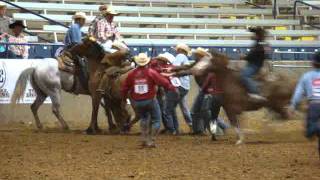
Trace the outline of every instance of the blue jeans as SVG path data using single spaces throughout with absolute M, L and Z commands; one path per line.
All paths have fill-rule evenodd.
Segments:
M 185 97 L 188 92 L 188 90 L 186 90 L 183 88 L 179 87 L 179 94 L 173 91 L 168 91 L 166 94 L 166 108 L 167 124 L 167 128 L 171 133 L 175 132 L 179 133 L 179 124 L 177 116 L 176 109 L 177 105 L 181 102 L 183 97 Z
M 181 88 L 180 90 L 179 88 L 180 96 L 179 106 L 181 110 L 184 117 L 185 121 L 188 125 L 188 126 L 192 126 L 192 120 L 191 115 L 187 102 L 187 96 L 186 96 L 189 91 L 183 88 Z
M 166 103 L 165 90 L 161 88 L 160 88 L 157 93 L 157 98 L 159 105 L 161 113 L 161 117 L 163 125 L 163 126 L 166 130 L 168 128 L 167 126 L 167 122 L 166 107 Z
M 257 66 L 252 64 L 247 64 L 245 68 L 241 71 L 241 78 L 242 82 L 249 93 L 259 94 L 258 88 L 256 82 L 251 78 L 259 72 L 260 68 L 260 67 Z
M 209 129 L 209 125 L 210 121 L 217 121 L 217 125 L 223 130 L 229 127 L 228 125 L 224 123 L 223 119 L 222 119 L 218 117 L 222 106 L 222 98 L 223 98 L 221 94 L 216 94 L 218 95 L 206 95 L 203 101 L 203 103 L 201 107 L 201 113 L 205 122 L 205 128 Z
M 316 136 L 320 137 L 320 103 L 312 103 L 312 101 L 309 105 L 309 106 L 307 114 L 306 131 L 306 137 L 309 138 L 313 137 L 314 135 L 318 135 Z
M 159 130 L 160 126 L 160 122 L 161 114 L 159 105 L 157 100 L 155 99 L 149 99 L 151 100 L 146 100 L 136 101 L 132 100 L 133 105 L 137 112 L 140 118 L 140 123 L 142 130 L 144 130 L 148 127 L 150 131 L 150 128 L 154 129 L 155 130 Z
M 204 123 L 203 119 L 201 115 L 201 108 L 204 98 L 205 95 L 200 89 L 199 92 L 194 101 L 191 109 L 192 121 L 193 132 L 196 133 L 203 133 L 204 131 Z

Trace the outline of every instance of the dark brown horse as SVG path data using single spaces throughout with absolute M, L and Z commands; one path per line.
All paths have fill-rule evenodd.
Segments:
M 101 100 L 104 97 L 106 104 L 110 109 L 116 121 L 123 127 L 126 122 L 131 118 L 128 112 L 125 107 L 126 105 L 126 100 L 122 98 L 117 94 L 110 96 L 102 96 L 102 94 L 96 91 L 99 85 L 101 77 L 101 72 L 108 68 L 107 66 L 100 63 L 102 59 L 107 58 L 114 61 L 120 61 L 126 57 L 128 52 L 126 51 L 121 51 L 121 50 L 111 54 L 106 54 L 101 46 L 94 39 L 90 38 L 85 38 L 82 43 L 71 48 L 69 52 L 72 54 L 77 55 L 81 57 L 86 57 L 88 61 L 89 73 L 89 78 L 88 87 L 92 100 L 92 111 L 91 122 L 87 130 L 87 134 L 97 134 L 100 130 L 98 126 L 97 119 L 98 112 Z
M 240 129 L 239 122 L 237 116 L 241 114 L 242 112 L 247 111 L 257 110 L 263 107 L 270 109 L 280 114 L 282 117 L 287 118 L 287 115 L 285 107 L 288 105 L 294 88 L 295 88 L 296 81 L 289 81 L 289 79 L 283 76 L 273 76 L 276 77 L 270 80 L 267 78 L 262 79 L 260 87 L 262 93 L 267 99 L 267 101 L 258 101 L 250 99 L 245 88 L 240 80 L 240 72 L 228 68 L 229 59 L 224 55 L 216 52 L 212 52 L 212 58 L 205 57 L 194 66 L 192 67 L 191 72 L 195 75 L 199 76 L 200 75 L 206 74 L 209 72 L 213 72 L 216 74 L 218 82 L 220 83 L 224 91 L 223 98 L 223 107 L 231 123 L 235 128 L 236 132 L 238 136 L 238 140 L 236 144 L 240 144 L 243 142 L 244 136 Z

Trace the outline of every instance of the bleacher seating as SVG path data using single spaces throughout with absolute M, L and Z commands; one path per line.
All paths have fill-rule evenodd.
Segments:
M 216 16 L 225 15 L 259 15 L 263 16 L 267 15 L 272 16 L 272 9 L 266 9 L 236 8 L 190 8 L 168 7 L 155 7 L 133 6 L 114 6 L 115 10 L 124 14 L 137 14 L 138 16 L 149 15 L 174 15 L 178 17 L 182 17 L 184 15 L 188 16 L 193 15 L 191 16 L 206 15 L 218 15 Z M 23 2 L 17 2 L 15 4 L 31 10 L 41 11 L 45 14 L 49 12 L 55 11 L 64 12 L 73 12 L 80 11 L 85 12 L 90 14 L 97 13 L 99 5 L 72 4 L 45 3 Z M 8 6 L 8 9 L 17 9 L 12 6 Z
M 115 17 L 115 22 L 118 23 L 120 32 L 124 35 L 126 41 L 134 53 L 142 52 L 146 51 L 150 54 L 157 53 L 170 50 L 170 47 L 179 42 L 184 42 L 194 47 L 200 46 L 214 48 L 229 55 L 232 59 L 237 59 L 240 53 L 246 53 L 248 48 L 253 43 L 250 39 L 251 34 L 246 29 L 251 26 L 262 26 L 268 29 L 268 41 L 275 51 L 277 51 L 273 57 L 276 59 L 283 59 L 287 60 L 296 59 L 310 59 L 313 52 L 317 51 L 320 46 L 320 42 L 318 38 L 320 35 L 319 31 L 307 26 L 300 26 L 300 19 L 293 20 L 291 15 L 281 16 L 281 19 L 273 19 L 272 6 L 267 5 L 262 9 L 247 5 L 245 0 L 131 0 L 48 0 L 37 2 L 30 0 L 15 0 L 15 3 L 30 10 L 36 11 L 49 18 L 68 25 L 72 22 L 72 14 L 77 11 L 84 11 L 88 16 L 88 23 L 91 21 L 98 12 L 98 8 L 100 4 L 112 4 L 116 10 L 122 13 L 121 16 Z M 16 8 L 9 6 L 8 9 L 15 19 L 23 20 L 28 26 L 28 31 L 36 33 L 44 37 L 61 43 L 66 29 L 61 26 L 54 25 L 34 15 L 18 11 Z M 45 48 L 45 46 L 29 48 L 35 57 L 43 57 L 52 56 L 53 52 L 56 48 Z M 319 15 L 317 10 L 308 10 L 303 5 L 300 9 L 300 15 L 307 16 L 312 16 Z M 314 1 L 310 0 L 306 2 L 316 5 L 320 5 L 320 1 Z M 86 33 L 88 24 L 82 30 Z M 285 2 L 283 7 L 287 7 Z M 296 27 L 294 31 L 292 27 Z M 286 51 L 291 52 L 286 54 Z

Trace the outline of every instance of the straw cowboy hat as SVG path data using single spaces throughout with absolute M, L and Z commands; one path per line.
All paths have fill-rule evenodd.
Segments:
M 120 14 L 114 10 L 113 6 L 108 6 L 107 10 L 103 11 L 102 12 L 103 15 L 111 15 L 116 16 Z
M 210 55 L 207 49 L 206 49 L 199 47 L 191 52 L 194 54 L 198 54 L 202 56 L 210 56 Z
M 117 41 L 117 40 L 113 42 L 112 47 L 112 48 L 116 49 L 125 50 L 129 50 L 128 46 L 122 42 L 121 41 Z
M 106 5 L 100 5 L 99 8 L 99 12 L 106 11 L 108 8 L 108 6 Z
M 146 55 L 148 54 L 143 53 L 139 53 L 139 55 L 134 57 L 134 61 L 140 66 L 144 66 L 148 64 L 150 62 L 150 58 Z
M 75 19 L 87 19 L 87 17 L 85 13 L 83 12 L 76 12 L 73 16 L 72 18 Z
M 178 43 L 174 49 L 177 51 L 179 49 L 183 50 L 184 51 L 190 56 L 191 54 L 191 50 L 189 46 L 183 43 L 179 43 L 179 45 Z
M 162 54 L 160 54 L 155 58 L 158 60 L 159 60 L 171 63 L 175 60 L 175 57 L 171 54 L 167 52 L 166 52 Z
M 2 8 L 7 7 L 6 3 L 0 2 L 0 8 Z
M 21 26 L 22 28 L 26 28 L 26 27 L 23 23 L 23 21 L 19 20 L 17 20 L 15 21 L 8 26 L 10 27 L 8 28 L 13 29 L 17 26 Z

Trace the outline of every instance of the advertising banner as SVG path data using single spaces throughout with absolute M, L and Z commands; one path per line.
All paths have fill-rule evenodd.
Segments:
M 21 73 L 28 68 L 32 67 L 39 68 L 43 67 L 44 66 L 52 66 L 57 68 L 58 65 L 56 60 L 54 59 L 0 59 L 0 104 L 9 104 L 17 81 Z M 24 93 L 24 97 L 17 103 L 24 104 L 31 104 L 35 100 L 36 94 L 30 83 L 29 79 L 28 81 L 26 89 Z M 48 97 L 45 102 L 46 103 L 51 103 L 50 99 Z

